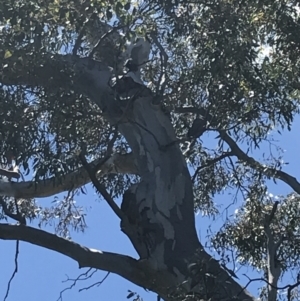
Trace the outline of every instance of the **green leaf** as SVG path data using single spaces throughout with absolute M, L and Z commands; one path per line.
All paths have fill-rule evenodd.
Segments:
M 4 55 L 4 59 L 10 58 L 12 55 L 12 53 L 8 50 L 6 50 Z

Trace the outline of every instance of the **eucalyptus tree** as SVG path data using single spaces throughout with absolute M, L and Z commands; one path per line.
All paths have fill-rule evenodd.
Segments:
M 90 267 L 115 273 L 140 286 L 155 292 L 165 300 L 189 299 L 204 300 L 255 300 L 236 280 L 231 273 L 207 252 L 197 238 L 194 213 L 197 209 L 211 216 L 219 214 L 214 202 L 214 196 L 228 188 L 243 192 L 244 203 L 235 220 L 226 223 L 210 242 L 222 255 L 229 248 L 233 248 L 237 261 L 265 271 L 263 279 L 268 285 L 266 299 L 275 301 L 278 296 L 278 280 L 285 271 L 296 268 L 298 263 L 298 196 L 300 184 L 293 176 L 284 172 L 280 157 L 271 156 L 264 163 L 251 156 L 251 151 L 269 139 L 270 132 L 284 128 L 291 128 L 294 117 L 299 111 L 299 8 L 296 1 L 190 1 L 105 1 L 3 0 L 0 4 L 1 45 L 0 49 L 1 117 L 1 173 L 0 191 L 3 222 L 0 226 L 0 238 L 4 240 L 20 240 L 61 253 L 77 261 L 80 267 Z M 120 229 L 130 240 L 138 255 L 138 259 L 120 254 L 99 252 L 80 245 L 69 238 L 72 229 L 85 229 L 84 219 L 72 201 L 89 181 L 120 219 Z M 293 190 L 292 194 L 278 201 L 265 197 L 268 178 L 283 181 Z M 64 191 L 69 193 L 56 208 L 44 208 L 38 199 L 55 195 Z M 58 219 L 54 234 L 29 226 L 28 221 L 36 220 L 42 226 L 52 219 Z M 219 146 L 214 150 L 204 144 L 207 132 L 215 136 Z M 286 287 L 290 300 L 298 283 Z M 5 223 L 6 218 L 16 220 L 14 225 Z M 120 208 L 115 201 L 117 197 L 123 198 Z M 31 180 L 22 179 L 21 174 L 33 176 Z

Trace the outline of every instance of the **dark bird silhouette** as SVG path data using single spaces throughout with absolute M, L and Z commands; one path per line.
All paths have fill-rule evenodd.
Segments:
M 207 128 L 206 126 L 207 124 L 206 120 L 202 119 L 203 118 L 198 118 L 196 119 L 195 119 L 191 127 L 188 131 L 188 137 L 191 138 L 197 138 L 201 136 L 206 130 Z

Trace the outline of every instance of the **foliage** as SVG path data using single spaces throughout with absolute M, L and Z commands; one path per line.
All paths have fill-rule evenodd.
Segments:
M 266 238 L 264 230 L 264 224 L 265 216 L 271 213 L 274 203 L 274 196 L 261 193 L 267 191 L 262 187 L 254 187 L 249 193 L 245 202 L 239 210 L 236 210 L 235 219 L 225 224 L 223 228 L 216 235 L 213 240 L 213 245 L 222 253 L 226 249 L 232 247 L 236 249 L 236 257 L 238 261 L 244 265 L 249 264 L 259 270 L 265 270 L 267 265 L 266 260 Z M 299 205 L 299 196 L 293 193 L 285 197 L 276 198 L 280 203 L 271 225 L 272 233 L 276 243 L 280 242 L 277 259 L 285 272 L 291 269 L 298 269 L 299 261 L 299 249 L 300 245 L 299 236 L 299 222 L 300 218 Z
M 284 129 L 290 130 L 295 115 L 299 113 L 300 29 L 299 6 L 296 1 L 280 0 L 247 1 L 243 0 L 174 1 L 168 0 L 136 1 L 72 0 L 3 0 L 0 4 L 0 61 L 3 79 L 18 75 L 13 73 L 15 67 L 21 65 L 24 69 L 34 62 L 42 63 L 49 54 L 54 61 L 58 54 L 74 53 L 81 57 L 89 56 L 94 50 L 93 57 L 99 60 L 103 59 L 105 46 L 121 50 L 130 37 L 147 35 L 153 41 L 151 62 L 143 69 L 143 79 L 156 95 L 164 88 L 163 105 L 170 117 L 192 175 L 194 186 L 195 210 L 200 210 L 207 215 L 215 215 L 219 213 L 214 203 L 214 197 L 226 189 L 231 189 L 245 193 L 245 200 L 234 220 L 226 223 L 213 240 L 213 245 L 224 255 L 227 248 L 234 248 L 238 260 L 243 264 L 249 264 L 258 269 L 264 269 L 266 260 L 265 239 L 262 220 L 272 209 L 273 200 L 266 195 L 266 180 L 277 176 L 275 171 L 283 168 L 280 151 L 275 154 L 264 154 L 265 162 L 253 162 L 251 157 L 241 157 L 229 147 L 224 135 L 229 135 L 235 143 L 243 146 L 246 156 L 266 142 L 271 143 L 270 133 Z M 1 163 L 7 164 L 6 151 L 10 150 L 26 174 L 34 173 L 34 180 L 43 180 L 53 177 L 60 178 L 82 166 L 76 154 L 84 144 L 90 160 L 102 157 L 108 148 L 108 144 L 116 129 L 106 123 L 99 108 L 84 95 L 78 94 L 69 79 L 64 88 L 57 88 L 54 70 L 49 68 L 49 80 L 54 88 L 1 85 L 0 94 L 0 117 L 2 121 L 0 155 Z M 296 268 L 299 263 L 299 220 L 298 195 L 293 193 L 279 199 L 280 205 L 272 225 L 272 231 L 276 241 L 283 240 L 279 250 L 279 258 L 284 271 Z M 57 218 L 58 233 L 69 236 L 68 227 L 84 229 L 84 213 L 77 214 L 72 211 L 64 211 L 64 200 L 57 207 L 41 208 L 32 202 L 27 217 L 39 219 L 41 224 Z M 112 196 L 120 196 L 134 178 L 111 174 L 102 179 Z M 98 22 L 105 22 L 115 27 L 115 31 L 124 34 L 124 40 L 116 45 L 112 35 L 104 38 Z M 202 118 L 205 122 L 204 136 L 188 139 L 188 132 L 196 118 Z M 116 135 L 113 150 L 122 153 L 131 151 L 121 134 Z M 207 137 L 216 139 L 218 147 L 214 148 L 204 145 Z M 160 45 L 169 59 L 164 65 Z M 116 58 L 112 57 L 107 59 L 112 68 L 116 63 Z M 102 51 L 96 44 L 103 38 Z M 264 165 L 270 167 L 270 172 L 266 172 Z M 83 224 L 75 222 L 77 217 Z

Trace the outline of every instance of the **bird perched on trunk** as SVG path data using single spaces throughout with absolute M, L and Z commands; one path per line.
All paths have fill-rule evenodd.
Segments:
M 128 44 L 126 49 L 124 53 L 122 54 L 124 63 L 124 67 L 128 69 L 128 72 L 124 75 L 127 77 L 131 77 L 135 82 L 143 85 L 144 84 L 141 79 L 141 75 L 140 70 L 143 65 L 149 60 L 149 58 L 151 47 L 150 41 L 146 38 L 137 38 L 135 41 Z
M 132 97 L 145 97 L 151 95 L 151 90 L 147 88 L 141 78 L 141 74 L 140 70 L 144 64 L 148 61 L 150 53 L 151 48 L 151 44 L 147 38 L 138 38 L 133 41 L 127 43 L 125 50 L 120 57 L 119 66 L 122 64 L 123 74 L 116 76 L 111 79 L 111 86 L 119 95 L 119 99 L 132 99 Z M 123 70 L 126 68 L 128 70 Z
M 141 67 L 149 60 L 149 58 L 151 47 L 150 41 L 146 38 L 137 38 L 134 42 L 129 44 L 124 54 L 125 62 L 125 67 L 129 69 L 129 72 L 139 72 Z

